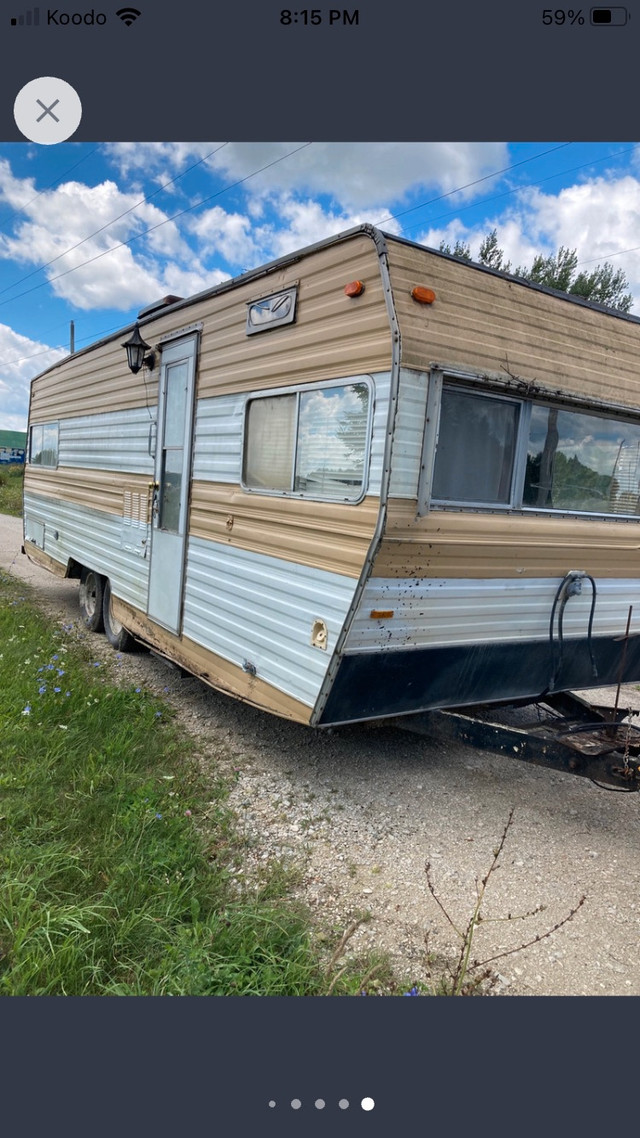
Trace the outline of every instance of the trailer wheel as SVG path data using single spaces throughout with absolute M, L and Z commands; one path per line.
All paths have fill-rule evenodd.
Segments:
M 137 650 L 137 643 L 134 638 L 115 617 L 113 613 L 110 583 L 108 578 L 105 582 L 103 598 L 103 621 L 105 634 L 109 642 L 116 651 L 123 652 L 129 652 Z
M 84 625 L 88 630 L 98 632 L 103 631 L 103 599 L 105 579 L 99 574 L 83 566 L 80 579 L 79 594 L 79 601 L 81 614 Z

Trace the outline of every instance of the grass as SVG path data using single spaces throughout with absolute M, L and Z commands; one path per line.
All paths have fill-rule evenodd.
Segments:
M 370 962 L 344 967 L 341 944 L 331 957 L 329 972 L 313 939 L 305 912 L 286 900 L 287 878 L 277 866 L 259 886 L 241 885 L 242 842 L 226 800 L 231 784 L 222 776 L 213 783 L 201 773 L 192 739 L 181 729 L 166 706 L 143 689 L 113 684 L 106 663 L 91 658 L 70 627 L 56 628 L 41 614 L 15 579 L 0 575 L 0 720 L 3 742 L 0 763 L 0 995 L 279 995 L 356 994 L 372 970 Z M 386 982 L 388 971 L 378 962 L 376 976 Z
M 24 475 L 24 465 L 20 464 L 0 466 L 0 512 L 15 517 L 22 517 L 22 499 Z

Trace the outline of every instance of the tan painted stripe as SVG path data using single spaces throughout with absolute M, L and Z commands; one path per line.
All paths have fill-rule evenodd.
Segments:
M 124 601 L 113 598 L 114 617 L 130 631 L 145 640 L 166 657 L 189 671 L 217 690 L 285 718 L 307 724 L 310 719 L 312 709 L 257 677 L 248 675 L 238 666 L 229 662 L 185 637 L 178 637 L 161 628 Z
M 369 496 L 361 504 L 351 505 L 275 497 L 244 492 L 236 485 L 197 481 L 193 483 L 190 525 L 190 533 L 194 536 L 227 544 L 232 546 L 356 578 L 360 575 L 375 528 L 379 509 L 379 499 Z
M 570 569 L 582 569 L 596 577 L 619 578 L 640 577 L 640 522 L 608 522 L 536 515 L 511 516 L 434 510 L 426 517 L 416 518 L 416 501 L 392 499 L 383 542 L 373 568 L 374 577 L 491 578 L 562 577 Z
M 24 544 L 24 549 L 27 556 L 33 563 L 46 569 L 58 576 L 63 578 L 67 576 L 67 565 L 56 560 L 42 550 L 32 542 L 26 541 Z
M 119 473 L 99 471 L 82 468 L 68 468 L 60 467 L 54 470 L 27 465 L 25 476 L 25 492 L 39 494 L 62 501 L 123 517 L 124 491 L 140 494 L 148 494 L 150 486 L 148 476 L 129 473 Z

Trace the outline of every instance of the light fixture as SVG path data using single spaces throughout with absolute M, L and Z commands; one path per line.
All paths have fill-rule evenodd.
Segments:
M 129 368 L 134 375 L 138 373 L 143 365 L 152 370 L 155 365 L 155 354 L 150 350 L 150 346 L 141 337 L 138 323 L 136 322 L 130 339 L 121 345 L 127 350 L 127 359 Z
M 417 302 L 425 304 L 432 304 L 436 298 L 435 292 L 430 288 L 422 286 L 415 286 L 411 291 L 411 297 Z
M 344 293 L 349 297 L 354 298 L 360 296 L 365 290 L 365 286 L 363 282 L 359 280 L 355 280 L 348 283 L 344 288 Z

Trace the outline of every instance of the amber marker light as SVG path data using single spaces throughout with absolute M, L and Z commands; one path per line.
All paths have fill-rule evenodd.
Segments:
M 370 619 L 388 619 L 394 616 L 394 610 L 370 610 Z
M 411 292 L 411 297 L 419 303 L 428 304 L 432 304 L 436 298 L 435 292 L 430 288 L 422 286 L 415 286 Z
M 359 297 L 365 290 L 365 286 L 363 282 L 358 280 L 350 282 L 344 287 L 344 293 L 349 297 Z

